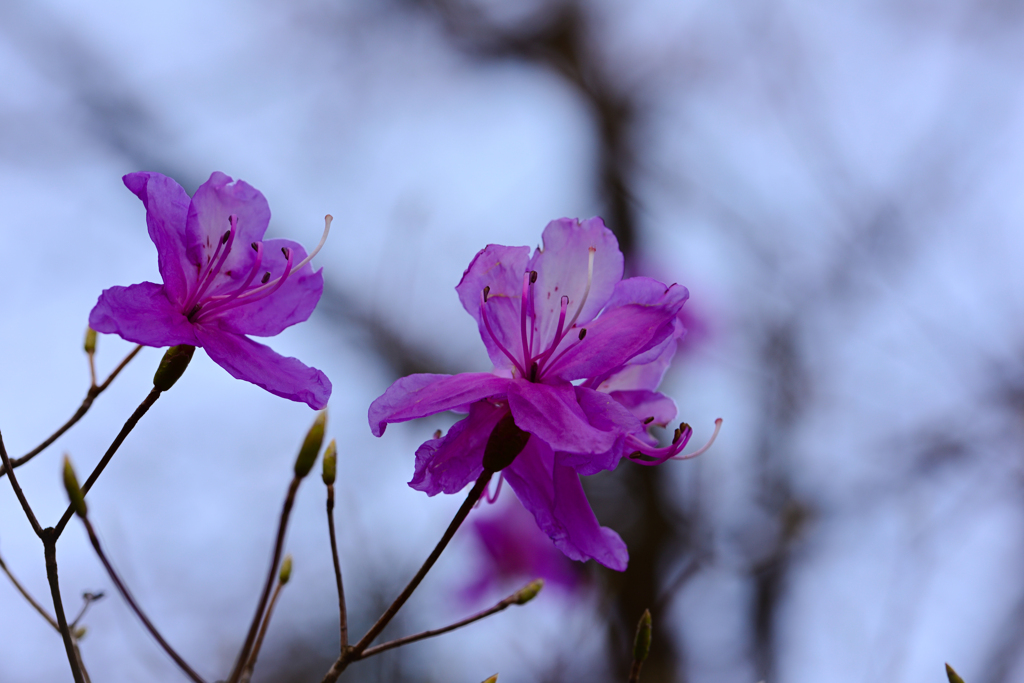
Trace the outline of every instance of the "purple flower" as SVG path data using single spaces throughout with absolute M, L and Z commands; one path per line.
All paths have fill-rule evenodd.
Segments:
M 145 203 L 149 235 L 157 249 L 162 285 L 149 282 L 104 290 L 89 316 L 89 326 L 99 332 L 117 334 L 128 341 L 156 347 L 186 344 L 204 348 L 211 358 L 236 378 L 249 381 L 278 396 L 306 403 L 314 409 L 324 408 L 330 396 L 332 385 L 324 373 L 251 340 L 247 335 L 272 336 L 310 316 L 324 289 L 321 269 L 314 272 L 309 263 L 325 240 L 308 257 L 302 245 L 283 239 L 262 241 L 271 216 L 265 196 L 246 183 L 216 171 L 191 197 L 175 181 L 158 173 L 138 172 L 123 176 L 123 183 Z
M 647 431 L 649 425 L 665 426 L 676 417 L 676 407 L 670 398 L 656 392 L 684 329 L 676 317 L 688 296 L 686 288 L 640 277 L 622 280 L 623 259 L 615 238 L 598 217 L 583 221 L 562 219 L 550 222 L 543 233 L 544 247 L 530 256 L 530 248 L 490 245 L 477 254 L 456 289 L 466 310 L 475 318 L 495 372 L 452 375 L 416 374 L 398 380 L 369 407 L 369 423 L 374 434 L 380 436 L 388 423 L 410 420 L 448 410 L 469 413 L 441 438 L 429 440 L 418 449 L 412 487 L 429 494 L 456 493 L 483 473 L 484 453 L 493 432 L 502 436 L 520 430 L 528 434 L 521 450 L 501 473 L 541 528 L 568 557 L 581 561 L 591 558 L 611 568 L 623 571 L 629 559 L 625 545 L 615 532 L 599 525 L 583 492 L 579 476 L 615 468 L 624 456 L 642 464 L 657 464 L 679 454 L 693 431 L 681 424 L 671 445 L 662 448 Z

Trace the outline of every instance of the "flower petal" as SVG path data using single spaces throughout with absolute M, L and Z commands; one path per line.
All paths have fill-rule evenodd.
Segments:
M 483 470 L 482 460 L 486 445 L 491 433 L 498 422 L 508 411 L 507 406 L 497 406 L 485 400 L 472 403 L 468 416 L 453 425 L 445 436 L 439 439 L 432 439 L 422 444 L 416 453 L 415 474 L 408 486 L 432 496 L 442 492 L 449 494 L 456 493 L 478 477 Z
M 251 243 L 261 241 L 268 226 L 271 214 L 267 201 L 260 192 L 243 181 L 233 181 L 229 176 L 215 171 L 209 179 L 198 188 L 191 201 L 187 216 L 185 229 L 187 258 L 195 273 L 198 267 L 203 267 L 211 260 L 222 237 L 230 228 L 229 216 L 234 215 L 238 218 L 236 233 L 226 260 L 209 291 L 215 291 L 234 282 L 239 284 L 249 272 L 256 253 L 250 248 Z
M 664 341 L 632 359 L 621 367 L 603 376 L 599 376 L 589 381 L 587 385 L 596 385 L 600 390 L 608 392 L 620 390 L 638 390 L 643 389 L 652 391 L 658 388 L 673 359 L 678 347 L 678 341 L 686 334 L 686 329 L 678 318 L 674 321 L 673 332 Z
M 609 396 L 630 412 L 637 418 L 643 421 L 654 418 L 649 424 L 665 427 L 674 420 L 677 414 L 677 408 L 673 400 L 663 394 L 646 390 L 612 391 Z
M 157 249 L 159 269 L 170 299 L 183 304 L 188 284 L 188 275 L 194 276 L 194 268 L 186 261 L 185 227 L 190 201 L 188 194 L 176 181 L 158 173 L 138 172 L 125 175 L 122 180 L 126 187 L 142 200 L 145 207 L 148 232 Z
M 628 562 L 628 554 L 625 544 L 614 531 L 600 526 L 585 496 L 577 473 L 571 468 L 556 464 L 551 448 L 540 439 L 532 437 L 523 451 L 503 473 L 525 508 L 532 512 L 538 525 L 564 554 L 574 560 L 585 561 L 591 558 L 613 570 L 624 571 Z
M 542 346 L 550 345 L 556 331 L 562 295 L 569 297 L 567 318 L 571 319 L 579 306 L 587 284 L 589 253 L 591 247 L 595 248 L 592 281 L 586 302 L 575 325 L 581 327 L 596 317 L 610 297 L 623 272 L 623 257 L 615 237 L 605 226 L 601 218 L 595 217 L 582 222 L 568 217 L 549 222 L 543 233 L 543 250 L 536 251 L 527 268 L 538 272 L 538 279 L 534 286 L 534 304 L 537 316 L 538 352 Z
M 523 277 L 526 271 L 530 251 L 529 247 L 510 247 L 491 244 L 480 251 L 473 259 L 456 288 L 464 308 L 477 321 L 479 330 L 491 360 L 496 367 L 510 369 L 513 365 L 494 341 L 483 320 L 481 305 L 481 292 L 488 286 L 487 321 L 498 340 L 518 359 L 522 354 L 522 345 L 520 321 Z
M 370 426 L 374 436 L 382 436 L 387 424 L 415 419 L 504 394 L 512 380 L 487 373 L 464 373 L 457 375 L 425 374 L 412 375 L 398 379 L 379 397 L 373 401 L 368 412 Z
M 600 430 L 591 425 L 577 401 L 575 389 L 569 382 L 552 385 L 512 380 L 508 386 L 508 399 L 515 423 L 519 428 L 543 439 L 556 450 L 572 453 L 605 453 L 615 445 L 617 434 Z
M 282 356 L 266 346 L 253 341 L 244 336 L 220 328 L 214 325 L 195 325 L 197 338 L 212 360 L 229 372 L 233 377 L 253 383 L 275 395 L 295 401 L 305 403 L 317 411 L 327 405 L 332 389 L 331 381 L 320 370 L 306 366 L 295 358 Z
M 167 298 L 165 286 L 146 282 L 125 287 L 116 286 L 103 291 L 89 316 L 89 326 L 98 332 L 116 334 L 128 341 L 155 347 L 173 346 L 180 344 L 198 345 L 194 329 L 175 304 Z
M 582 475 L 591 475 L 602 471 L 614 469 L 626 454 L 626 435 L 633 434 L 641 437 L 646 434 L 643 423 L 625 407 L 607 394 L 583 387 L 575 387 L 576 398 L 590 425 L 595 428 L 613 435 L 613 445 L 605 452 L 582 453 L 556 452 L 556 460 L 559 464 L 571 467 Z
M 288 327 L 308 319 L 321 297 L 323 289 L 322 269 L 314 272 L 310 264 L 306 264 L 303 268 L 287 277 L 282 285 L 269 296 L 229 309 L 217 316 L 222 322 L 222 326 L 241 334 L 267 337 L 276 335 Z M 282 248 L 292 249 L 293 265 L 303 261 L 307 254 L 303 246 L 290 240 L 276 239 L 263 242 L 264 255 L 260 267 L 260 278 L 264 271 L 269 272 L 271 282 L 283 275 L 287 259 L 282 252 Z M 236 304 L 244 299 L 235 299 Z M 231 291 L 229 287 L 220 291 Z

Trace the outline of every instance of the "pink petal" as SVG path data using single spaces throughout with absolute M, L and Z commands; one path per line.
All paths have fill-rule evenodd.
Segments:
M 624 365 L 596 381 L 601 391 L 632 390 L 646 389 L 652 391 L 658 388 L 676 353 L 679 341 L 687 332 L 677 317 L 673 331 L 664 341 L 630 360 Z
M 157 347 L 172 346 L 180 344 L 199 345 L 194 329 L 175 304 L 168 300 L 164 286 L 148 282 L 127 286 L 116 286 L 103 291 L 89 316 L 89 326 L 98 332 L 116 334 L 131 342 Z
M 233 377 L 250 382 L 278 396 L 306 404 L 317 411 L 327 405 L 332 390 L 331 382 L 321 371 L 307 366 L 295 358 L 282 356 L 266 346 L 253 341 L 244 336 L 210 325 L 196 325 L 197 338 L 212 360 L 229 372 Z
M 628 554 L 625 544 L 614 531 L 600 526 L 585 496 L 577 473 L 571 468 L 555 464 L 554 455 L 549 446 L 539 439 L 531 438 L 524 450 L 504 472 L 506 479 L 526 509 L 532 512 L 538 525 L 564 554 L 572 559 L 582 561 L 592 559 L 614 570 L 624 571 L 628 562 Z
M 491 360 L 496 367 L 509 369 L 514 366 L 499 348 L 486 328 L 481 313 L 481 293 L 485 287 L 489 287 L 487 310 L 487 318 L 493 332 L 500 342 L 519 359 L 522 355 L 520 316 L 523 278 L 529 258 L 530 247 L 510 247 L 498 245 L 488 245 L 475 256 L 456 288 L 463 306 L 476 321 Z
M 515 423 L 519 428 L 543 439 L 556 450 L 572 453 L 606 453 L 616 444 L 617 433 L 603 431 L 591 425 L 577 401 L 575 389 L 569 382 L 552 385 L 512 380 L 508 386 L 508 399 Z
M 146 209 L 146 217 L 149 236 L 157 248 L 159 269 L 165 286 L 172 300 L 184 302 L 189 273 L 194 275 L 194 268 L 186 261 L 185 234 L 185 224 L 190 202 L 190 198 L 183 188 L 172 179 L 158 173 L 139 172 L 126 175 L 122 178 L 124 185 L 141 199 Z
M 482 461 L 486 444 L 490 435 L 497 423 L 508 410 L 506 406 L 496 406 L 487 400 L 474 402 L 468 416 L 453 425 L 444 437 L 427 441 L 416 451 L 415 474 L 408 486 L 432 496 L 442 492 L 450 494 L 457 493 L 479 476 L 483 470 Z
M 504 395 L 512 380 L 487 373 L 463 373 L 458 375 L 416 374 L 401 378 L 395 382 L 369 406 L 368 417 L 371 429 L 375 436 L 382 436 L 387 424 L 415 419 L 479 401 L 486 398 Z
M 550 345 L 555 333 L 560 312 L 560 302 L 563 295 L 569 297 L 567 318 L 571 319 L 580 304 L 587 282 L 589 250 L 595 247 L 593 275 L 589 294 L 576 324 L 581 327 L 590 322 L 604 307 L 623 274 L 623 257 L 616 239 L 600 218 L 594 217 L 581 223 L 574 219 L 565 218 L 549 222 L 543 233 L 543 250 L 536 252 L 527 267 L 538 272 L 538 279 L 534 286 L 534 304 L 537 315 L 538 351 Z
M 603 471 L 615 469 L 622 457 L 627 456 L 625 435 L 633 434 L 643 437 L 646 433 L 643 423 L 625 407 L 607 394 L 583 387 L 576 387 L 575 392 L 578 403 L 590 425 L 595 428 L 614 436 L 613 446 L 603 452 L 582 453 L 560 452 L 556 453 L 556 463 L 574 468 L 580 475 L 591 475 Z
M 629 391 L 614 391 L 609 394 L 610 397 L 632 413 L 635 417 L 643 421 L 653 417 L 652 424 L 664 427 L 674 420 L 677 414 L 677 409 L 673 400 L 663 394 L 646 390 L 631 390 Z

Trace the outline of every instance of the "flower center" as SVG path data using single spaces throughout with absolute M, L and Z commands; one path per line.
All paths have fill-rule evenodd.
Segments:
M 204 267 L 200 268 L 194 287 L 187 294 L 182 310 L 190 322 L 198 323 L 228 311 L 269 297 L 282 287 L 289 277 L 309 263 L 325 244 L 333 218 L 329 215 L 325 216 L 325 227 L 320 242 L 308 256 L 297 264 L 293 264 L 292 250 L 286 247 L 281 249 L 286 261 L 281 277 L 271 280 L 271 271 L 264 271 L 258 284 L 253 283 L 260 272 L 264 256 L 263 242 L 251 242 L 250 247 L 256 252 L 252 264 L 241 285 L 232 291 L 213 294 L 208 293 L 218 275 L 230 276 L 230 272 L 224 272 L 223 268 L 234 245 L 238 221 L 238 217 L 232 214 L 229 218 L 229 229 L 222 235 L 212 256 Z
M 534 332 L 537 327 L 536 313 L 533 294 L 533 286 L 539 277 L 536 271 L 528 271 L 523 277 L 520 312 L 520 331 L 522 347 L 522 356 L 518 358 L 507 348 L 503 345 L 494 332 L 487 314 L 487 306 L 490 287 L 484 287 L 481 297 L 481 315 L 486 329 L 494 342 L 512 363 L 522 377 L 532 382 L 540 381 L 543 377 L 545 370 L 551 367 L 570 350 L 583 341 L 586 334 L 586 328 L 581 329 L 576 340 L 554 355 L 559 346 L 573 328 L 587 301 L 592 283 L 596 247 L 590 247 L 588 253 L 588 264 L 586 285 L 579 303 L 572 317 L 566 326 L 566 320 L 569 298 L 564 294 L 560 300 L 560 312 L 555 332 L 550 344 L 543 350 L 535 354 L 532 350 L 534 345 Z

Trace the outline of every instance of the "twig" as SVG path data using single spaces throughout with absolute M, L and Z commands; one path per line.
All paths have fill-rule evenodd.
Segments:
M 271 619 L 273 611 L 282 589 L 287 582 L 291 569 L 290 556 L 286 556 L 279 577 L 278 582 L 269 603 L 251 654 L 241 676 L 241 683 L 249 683 Z
M 51 594 L 55 610 L 57 624 L 63 640 L 75 683 L 85 683 L 85 677 L 83 672 L 76 645 L 72 637 L 66 620 L 59 588 L 58 569 L 56 559 L 56 547 L 57 535 L 53 528 L 48 528 L 40 534 L 44 547 L 44 554 L 48 581 L 51 589 Z M 10 471 L 11 479 L 14 480 L 13 471 Z
M 0 460 L 4 466 L 10 473 L 9 479 L 16 495 L 34 531 L 39 538 L 43 539 L 43 531 L 22 490 L 13 471 L 10 466 L 10 460 L 3 442 L 2 433 L 0 433 Z
M 117 589 L 133 611 L 138 617 L 152 636 L 186 675 L 196 683 L 205 683 L 204 679 L 198 675 L 166 641 L 141 609 L 128 589 L 114 569 L 105 554 L 98 538 L 91 523 L 87 517 L 81 517 L 87 531 L 91 543 L 100 560 Z
M 347 612 L 336 537 L 333 513 L 335 503 L 333 484 L 327 486 L 327 516 L 329 532 L 337 589 L 339 605 L 340 633 L 340 651 L 344 652 L 348 644 L 348 635 Z
M 113 380 L 143 347 L 139 344 L 127 355 L 102 384 L 97 386 L 94 381 L 81 405 L 69 420 L 55 432 L 35 448 L 24 455 L 12 460 L 12 468 L 16 468 L 26 463 L 48 447 L 83 417 L 90 408 L 94 400 L 110 385 Z M 5 464 L 0 470 L 0 477 L 7 473 L 8 468 Z
M 103 591 L 95 594 L 91 593 L 85 593 L 83 597 L 83 604 L 77 616 L 72 621 L 70 625 L 70 629 L 74 629 L 85 614 L 93 602 L 100 600 L 104 595 Z
M 401 638 L 364 650 L 356 659 L 364 659 L 394 648 L 449 632 L 470 624 L 504 610 L 514 604 L 523 604 L 534 597 L 543 583 L 534 581 L 525 588 L 507 597 L 491 607 L 460 621 L 438 629 L 430 630 Z M 531 594 L 527 598 L 523 593 L 532 589 Z
M 154 387 L 143 401 L 136 409 L 126 422 L 82 487 L 83 494 L 87 493 L 91 488 L 125 439 L 141 418 L 157 400 L 162 392 Z M 56 537 L 60 536 L 74 512 L 73 508 L 69 505 L 55 528 Z M 10 473 L 13 479 L 13 472 Z
M 0 568 L 7 576 L 18 591 L 26 600 L 53 628 L 59 632 L 60 628 L 55 620 L 27 591 L 14 576 L 8 568 L 0 556 Z
M 360 656 L 393 618 L 425 577 L 480 497 L 494 472 L 484 470 L 474 485 L 439 542 L 416 574 L 402 592 L 356 645 L 345 650 L 322 679 L 322 683 L 334 683 L 349 664 Z
M 295 476 L 292 480 L 283 506 L 272 560 L 265 585 L 248 633 L 233 670 L 228 679 L 228 683 L 237 683 L 252 650 L 260 623 L 265 611 L 280 560 L 286 530 L 296 493 L 302 480 L 300 476 Z

